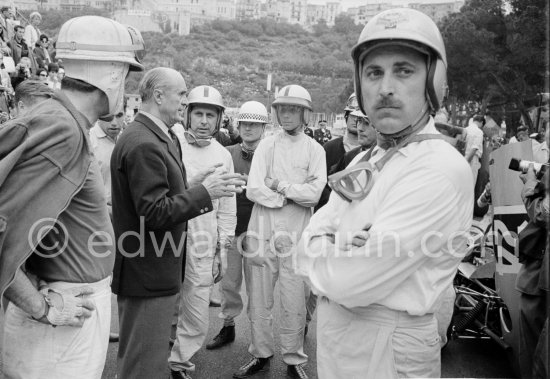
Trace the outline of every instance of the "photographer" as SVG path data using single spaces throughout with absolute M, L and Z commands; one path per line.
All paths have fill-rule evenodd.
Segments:
M 15 66 L 15 72 L 11 74 L 11 83 L 13 90 L 22 82 L 30 78 L 32 75 L 30 67 L 30 60 L 27 58 L 22 58 L 20 62 Z
M 530 164 L 526 173 L 519 175 L 524 184 L 521 195 L 526 208 L 529 221 L 528 225 L 519 233 L 519 260 L 522 264 L 516 280 L 516 288 L 520 293 L 519 309 L 520 313 L 520 322 L 519 329 L 520 333 L 519 356 L 521 376 L 525 378 L 533 376 L 533 369 L 534 353 L 547 317 L 547 298 L 549 289 L 548 254 L 547 231 L 549 212 L 549 199 L 546 189 L 548 181 L 548 169 L 542 178 L 537 178 L 534 165 Z

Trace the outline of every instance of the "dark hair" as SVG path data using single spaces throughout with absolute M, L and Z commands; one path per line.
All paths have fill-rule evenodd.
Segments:
M 59 70 L 59 65 L 56 63 L 53 62 L 48 64 L 48 68 L 47 68 L 49 72 L 56 72 L 56 74 Z
M 24 27 L 20 25 L 15 25 L 14 28 L 14 32 L 16 32 L 20 29 L 24 29 Z
M 36 72 L 36 76 L 39 77 L 41 73 L 42 72 L 46 72 L 46 76 L 48 74 L 48 70 L 44 69 L 46 68 L 40 67 L 42 68 L 38 68 Z
M 483 126 L 484 126 L 486 122 L 485 117 L 482 115 L 476 115 L 473 117 L 473 121 L 480 122 L 482 127 Z
M 70 90 L 83 92 L 88 93 L 94 92 L 94 91 L 98 90 L 98 88 L 90 84 L 80 80 L 65 76 L 62 81 L 62 88 L 65 90 Z
M 48 85 L 41 81 L 35 80 L 25 80 L 18 85 L 15 89 L 14 99 L 17 104 L 20 101 L 28 102 L 32 104 L 36 102 L 37 99 L 51 98 L 55 92 Z
M 44 39 L 47 39 L 45 40 L 49 41 L 49 37 L 45 34 L 41 34 L 39 38 L 40 42 L 41 41 Z
M 0 12 L 4 12 L 5 11 L 10 10 L 10 7 L 6 6 L 2 6 L 0 9 Z

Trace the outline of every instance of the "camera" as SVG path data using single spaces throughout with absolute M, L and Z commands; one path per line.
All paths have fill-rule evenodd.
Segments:
M 533 165 L 536 176 L 539 178 L 543 176 L 548 168 L 548 164 L 543 164 L 536 162 L 518 159 L 519 158 L 512 158 L 509 165 L 509 169 L 521 172 L 526 174 L 531 164 Z

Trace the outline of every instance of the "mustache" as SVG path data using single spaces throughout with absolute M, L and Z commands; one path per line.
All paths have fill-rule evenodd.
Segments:
M 402 106 L 401 102 L 388 97 L 383 97 L 382 99 L 377 102 L 375 106 L 377 109 L 382 108 L 398 108 Z

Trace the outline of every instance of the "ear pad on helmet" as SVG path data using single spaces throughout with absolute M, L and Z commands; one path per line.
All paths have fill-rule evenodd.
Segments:
M 448 89 L 446 73 L 446 67 L 444 63 L 441 59 L 437 58 L 434 63 L 431 64 L 428 72 L 426 88 L 427 96 L 431 107 L 434 112 L 438 110 L 442 105 L 448 94 Z

